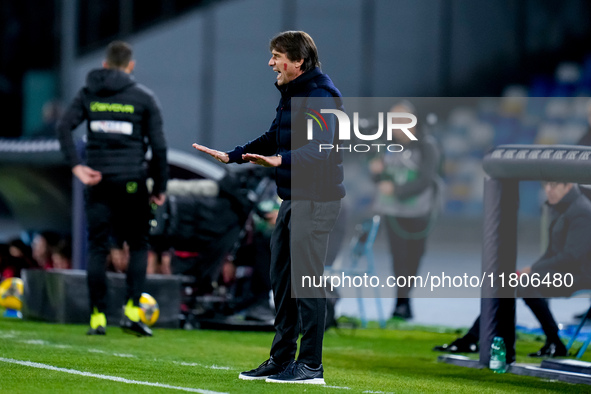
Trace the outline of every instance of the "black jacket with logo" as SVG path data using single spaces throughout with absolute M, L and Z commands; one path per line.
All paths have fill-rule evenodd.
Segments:
M 86 119 L 87 125 L 86 161 L 89 167 L 101 172 L 104 178 L 120 180 L 144 180 L 149 174 L 154 180 L 153 194 L 158 194 L 165 191 L 168 177 L 168 169 L 166 155 L 166 144 L 162 128 L 162 118 L 159 104 L 154 94 L 144 86 L 135 82 L 132 76 L 122 71 L 107 69 L 98 69 L 90 72 L 87 77 L 86 86 L 81 89 L 57 125 L 57 134 L 66 159 L 72 167 L 82 162 L 76 151 L 71 132 Z M 148 166 L 145 156 L 149 146 L 152 151 L 152 158 Z

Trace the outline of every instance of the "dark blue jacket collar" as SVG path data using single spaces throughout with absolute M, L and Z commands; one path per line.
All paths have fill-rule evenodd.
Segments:
M 284 85 L 279 85 L 275 81 L 275 85 L 281 93 L 282 97 L 292 97 L 297 95 L 308 91 L 310 82 L 315 78 L 323 74 L 317 66 L 313 69 L 307 71 L 288 83 Z

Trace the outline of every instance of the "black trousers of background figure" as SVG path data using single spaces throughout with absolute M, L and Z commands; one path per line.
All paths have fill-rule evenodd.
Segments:
M 87 276 L 89 290 L 91 311 L 94 306 L 101 312 L 105 312 L 107 304 L 107 288 L 106 271 L 107 257 L 109 253 L 113 237 L 121 242 L 125 241 L 129 244 L 130 258 L 126 276 L 127 292 L 127 299 L 131 299 L 137 307 L 145 283 L 147 263 L 149 227 L 149 198 L 145 180 L 136 180 L 137 187 L 128 186 L 128 182 L 107 180 L 103 179 L 99 184 L 85 188 L 85 207 L 88 225 L 88 253 Z M 121 300 L 123 305 L 127 300 Z
M 524 303 L 528 306 L 540 324 L 546 336 L 546 343 L 560 343 L 559 328 L 548 305 L 548 298 L 563 297 L 570 297 L 577 291 L 591 288 L 591 280 L 587 278 L 582 273 L 573 273 L 574 280 L 571 287 L 561 286 L 563 287 L 548 288 L 540 286 L 538 287 L 531 286 L 527 287 L 517 286 L 517 297 L 523 298 Z M 479 340 L 480 320 L 480 314 L 467 334 L 470 340 L 476 342 Z M 545 274 L 540 274 L 543 278 Z
M 410 218 L 386 216 L 385 219 L 389 241 L 389 245 L 393 262 L 393 270 L 395 276 L 413 276 L 417 274 L 420 262 L 425 251 L 426 237 L 424 233 L 429 223 L 429 216 L 424 217 Z M 402 300 L 408 299 L 411 287 L 397 287 L 397 293 L 398 303 L 400 304 Z
M 323 275 L 329 235 L 338 217 L 341 201 L 319 202 L 304 200 L 284 200 L 279 210 L 276 226 L 271 238 L 271 259 L 270 274 L 276 311 L 275 324 L 275 334 L 270 353 L 273 358 L 279 362 L 291 361 L 295 358 L 298 335 L 302 332 L 298 361 L 314 367 L 322 363 L 322 348 L 326 317 L 326 297 L 323 288 L 305 288 L 301 286 L 301 275 L 307 275 L 319 277 Z
M 524 302 L 531 310 L 539 322 L 546 337 L 546 343 L 560 343 L 561 341 L 559 335 L 559 328 L 549 308 L 547 298 L 523 298 Z M 468 332 L 464 337 L 474 342 L 479 342 L 480 322 L 480 314 Z M 518 295 L 523 288 L 518 287 Z M 528 296 L 535 296 L 535 293 L 529 293 Z M 541 296 L 539 292 L 537 296 Z

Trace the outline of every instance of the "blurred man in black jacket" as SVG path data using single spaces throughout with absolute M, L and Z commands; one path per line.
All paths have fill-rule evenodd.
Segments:
M 148 246 L 150 203 L 160 205 L 164 202 L 168 171 L 160 107 L 154 94 L 145 87 L 135 82 L 131 74 L 136 63 L 132 60 L 132 48 L 126 43 L 116 40 L 108 46 L 103 68 L 91 71 L 87 77 L 86 86 L 81 89 L 58 123 L 57 130 L 62 149 L 76 177 L 86 185 L 85 196 L 89 243 L 88 280 L 92 315 L 88 335 L 104 335 L 106 330 L 106 281 L 105 264 L 109 249 L 109 239 L 115 229 L 117 238 L 128 242 L 130 250 L 130 262 L 127 274 L 127 303 L 121 325 L 124 331 L 138 335 L 151 336 L 151 330 L 139 320 L 139 300 L 145 282 Z M 82 163 L 76 152 L 71 132 L 85 120 L 87 121 L 86 165 Z M 150 193 L 147 188 L 148 167 L 145 157 L 148 146 L 152 151 L 152 159 L 150 163 L 151 176 L 155 182 Z
M 551 209 L 550 234 L 548 246 L 545 252 L 532 266 L 522 269 L 520 275 L 527 274 L 529 286 L 518 286 L 516 296 L 521 297 L 539 321 L 546 336 L 546 343 L 541 349 L 528 355 L 531 357 L 544 357 L 567 356 L 567 350 L 558 335 L 559 329 L 548 306 L 546 297 L 568 297 L 578 290 L 591 288 L 591 244 L 588 239 L 591 229 L 591 203 L 580 191 L 577 185 L 571 183 L 545 182 L 544 186 L 547 202 Z M 456 340 L 449 345 L 437 346 L 433 350 L 457 353 L 478 351 L 479 325 L 478 317 L 469 332 L 463 337 Z M 533 282 L 532 278 L 538 278 L 539 282 Z

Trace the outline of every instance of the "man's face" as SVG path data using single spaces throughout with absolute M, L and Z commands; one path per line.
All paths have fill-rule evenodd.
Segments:
M 546 194 L 547 200 L 549 204 L 557 204 L 571 189 L 573 185 L 572 183 L 544 182 L 544 190 Z
M 303 62 L 303 60 L 292 61 L 288 59 L 287 55 L 276 50 L 271 50 L 272 56 L 268 64 L 274 71 L 278 73 L 277 78 L 277 85 L 283 85 L 289 83 L 303 73 L 301 70 L 301 66 Z

